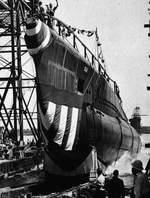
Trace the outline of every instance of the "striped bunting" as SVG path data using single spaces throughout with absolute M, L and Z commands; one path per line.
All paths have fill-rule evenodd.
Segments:
M 51 37 L 51 35 L 49 27 L 38 19 L 35 20 L 34 18 L 29 18 L 27 21 L 26 30 L 25 39 L 28 50 L 31 56 L 36 54 L 47 46 L 50 41 Z
M 51 127 L 49 126 L 53 123 L 55 126 L 57 130 L 57 133 L 54 139 L 54 142 L 61 146 L 66 150 L 72 150 L 76 136 L 77 131 L 76 133 L 77 128 L 78 120 L 79 109 L 73 107 L 69 107 L 64 105 L 58 105 L 52 102 L 49 102 L 48 105 L 47 111 L 45 115 L 46 121 L 48 126 Z
M 56 109 L 54 117 L 54 121 L 53 122 L 56 128 L 58 129 L 59 127 L 60 119 L 61 109 L 61 105 L 56 105 Z
M 51 124 L 52 123 L 53 123 L 55 113 L 56 109 L 56 104 L 55 104 L 51 102 L 49 102 L 48 105 L 47 111 L 45 117 L 45 119 L 47 124 L 47 128 L 49 128 Z
M 66 126 L 65 133 L 63 138 L 62 147 L 63 148 L 65 149 L 69 135 L 71 126 L 72 111 L 72 107 L 71 109 L 69 106 L 67 115 Z
M 71 126 L 69 136 L 67 141 L 66 150 L 72 150 L 72 149 L 74 142 L 76 134 L 77 125 L 78 119 L 78 109 L 77 108 L 73 108 L 72 117 L 71 122 Z
M 62 142 L 66 127 L 67 112 L 67 108 L 68 110 L 67 106 L 63 106 L 63 104 L 61 107 L 60 120 L 58 128 L 58 133 L 57 133 L 55 138 L 54 139 L 54 140 L 57 144 L 62 145 Z

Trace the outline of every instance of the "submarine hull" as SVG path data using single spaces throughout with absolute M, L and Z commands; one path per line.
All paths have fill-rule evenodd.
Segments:
M 122 108 L 122 102 L 115 81 L 112 81 L 102 68 L 101 64 L 97 62 L 100 68 L 97 72 L 94 62 L 90 62 L 77 51 L 74 47 L 69 44 L 54 31 L 38 19 L 31 18 L 27 23 L 25 38 L 28 50 L 34 61 L 36 70 L 37 91 L 38 101 L 38 109 L 40 132 L 45 143 L 45 169 L 48 174 L 53 174 L 58 176 L 73 177 L 80 175 L 88 175 L 93 168 L 97 167 L 97 160 L 106 167 L 119 159 L 125 151 L 132 153 L 138 153 L 141 145 L 140 137 L 134 128 L 129 125 L 128 120 Z M 96 151 L 96 154 L 93 154 L 93 147 Z

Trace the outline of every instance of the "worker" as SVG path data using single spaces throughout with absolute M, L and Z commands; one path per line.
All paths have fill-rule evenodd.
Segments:
M 108 197 L 111 198 L 123 198 L 125 197 L 124 188 L 124 184 L 123 180 L 118 177 L 119 176 L 119 172 L 117 169 L 113 171 L 113 176 L 108 182 L 106 186 L 106 189 L 108 193 Z
M 132 164 L 132 173 L 134 176 L 134 184 L 132 197 L 137 198 L 150 198 L 150 186 L 147 175 L 143 173 L 143 164 L 141 160 L 135 160 Z
M 53 17 L 57 8 L 58 8 L 58 0 L 56 0 L 56 6 L 54 8 L 51 2 L 48 7 L 48 5 L 46 5 L 47 7 L 47 14 L 49 14 L 51 18 L 52 17 Z
M 55 12 L 58 7 L 58 1 L 56 0 L 56 5 L 54 8 L 51 2 L 49 5 L 46 5 L 47 7 L 48 21 L 48 26 L 52 28 L 53 28 L 54 24 L 54 21 L 52 17 L 54 17 Z
M 98 168 L 97 173 L 98 176 L 97 181 L 100 185 L 104 185 L 105 181 L 105 178 L 101 169 Z

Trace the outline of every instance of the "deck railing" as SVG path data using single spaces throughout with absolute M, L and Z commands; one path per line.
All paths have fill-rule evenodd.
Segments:
M 52 20 L 53 27 L 52 27 L 59 35 L 60 36 L 68 42 L 70 43 L 72 47 L 82 54 L 82 55 L 88 62 L 98 73 L 103 75 L 104 77 L 108 82 L 118 97 L 118 98 L 121 102 L 121 99 L 119 93 L 119 88 L 116 82 L 117 81 L 112 80 L 108 74 L 107 75 L 106 69 L 105 69 L 100 61 L 91 51 L 81 40 L 74 32 L 71 27 L 67 25 L 63 22 L 57 18 L 53 17 Z M 48 21 L 48 16 L 47 19 Z

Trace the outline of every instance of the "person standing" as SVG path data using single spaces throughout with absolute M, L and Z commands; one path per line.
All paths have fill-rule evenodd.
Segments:
M 48 3 L 50 4 L 45 6 L 47 6 L 48 22 L 48 26 L 52 28 L 53 28 L 54 24 L 53 18 L 56 10 L 58 7 L 58 0 L 56 0 L 56 6 L 53 6 L 52 3 Z
M 146 174 L 148 175 L 149 181 L 150 179 L 150 158 L 146 166 L 145 171 L 146 169 Z
M 53 7 L 52 3 L 49 3 L 49 6 L 47 5 L 46 4 L 47 8 L 47 14 L 49 14 L 51 18 L 52 17 L 53 17 L 57 8 L 58 8 L 58 0 L 56 0 L 56 6 Z
M 108 197 L 111 198 L 124 198 L 125 196 L 124 188 L 124 184 L 123 180 L 119 178 L 119 172 L 117 169 L 113 171 L 113 176 L 108 182 L 106 186 L 106 189 L 108 193 Z
M 134 182 L 133 193 L 132 197 L 137 198 L 150 198 L 150 186 L 147 175 L 142 172 L 143 170 L 143 164 L 141 160 L 136 160 L 131 164 L 132 166 L 132 173 L 134 177 Z

